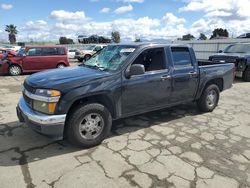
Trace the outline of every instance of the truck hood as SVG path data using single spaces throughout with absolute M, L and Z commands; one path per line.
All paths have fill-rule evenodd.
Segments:
M 222 63 L 235 63 L 240 60 L 245 59 L 249 59 L 250 57 L 250 55 L 249 54 L 241 53 L 218 53 L 220 54 L 215 54 L 209 57 L 209 60 L 211 60 L 215 62 Z
M 96 69 L 89 68 L 81 66 L 77 66 L 79 67 L 72 67 L 60 69 L 56 69 L 42 72 L 34 74 L 27 78 L 25 81 L 28 85 L 35 89 L 37 88 L 41 88 L 56 89 L 61 90 L 61 88 L 70 90 L 69 89 L 78 87 L 86 84 L 91 81 L 105 77 L 106 77 L 111 74 L 110 73 L 105 71 L 103 71 Z
M 250 57 L 250 54 L 242 53 L 220 53 L 212 55 L 212 57 L 228 57 L 231 58 L 229 57 L 234 58 L 246 58 Z

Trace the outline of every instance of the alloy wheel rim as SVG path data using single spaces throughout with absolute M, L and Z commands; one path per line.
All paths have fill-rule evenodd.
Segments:
M 96 113 L 90 113 L 83 117 L 83 118 L 79 126 L 79 132 L 82 138 L 89 140 L 92 140 L 98 137 L 101 133 L 103 129 L 104 125 L 104 121 L 101 115 Z
M 10 69 L 10 72 L 14 75 L 18 75 L 20 73 L 20 69 L 16 66 L 12 66 Z
M 210 90 L 212 91 L 208 91 L 210 92 L 208 93 L 206 101 L 208 106 L 211 107 L 213 107 L 215 105 L 217 98 L 217 94 L 215 90 Z

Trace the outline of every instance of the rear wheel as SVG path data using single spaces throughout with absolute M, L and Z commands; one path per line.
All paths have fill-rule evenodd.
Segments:
M 91 104 L 86 104 L 77 106 L 70 114 L 68 119 L 66 123 L 66 133 L 67 138 L 71 143 L 80 147 L 84 147 L 86 148 L 95 146 L 99 144 L 106 138 L 110 131 L 112 124 L 112 120 L 111 115 L 107 108 L 106 108 L 102 105 L 97 103 L 93 103 Z
M 250 82 L 250 67 L 248 66 L 243 73 L 243 77 L 244 81 Z
M 57 68 L 65 68 L 66 67 L 65 64 L 61 64 L 63 63 L 59 64 L 58 63 Z
M 197 102 L 199 109 L 204 112 L 209 112 L 213 111 L 218 104 L 219 99 L 220 91 L 217 85 L 213 84 L 208 86 L 207 86 L 203 92 L 200 98 Z
M 11 65 L 9 68 L 9 74 L 12 76 L 17 76 L 21 74 L 22 72 L 22 70 L 20 66 L 16 65 Z

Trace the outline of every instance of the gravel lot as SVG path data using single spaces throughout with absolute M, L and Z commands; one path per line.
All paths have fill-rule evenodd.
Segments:
M 66 141 L 54 141 L 38 134 L 27 128 L 25 124 L 19 123 L 16 116 L 15 107 L 21 95 L 20 87 L 26 76 L 14 77 L 0 77 L 0 182 L 0 186 L 5 188 L 26 187 L 109 187 L 210 187 L 215 188 L 250 187 L 250 83 L 236 81 L 233 88 L 221 94 L 221 99 L 219 105 L 213 113 L 201 114 L 196 110 L 196 106 L 192 104 L 154 112 L 114 122 L 112 133 L 100 146 L 85 150 L 72 147 Z

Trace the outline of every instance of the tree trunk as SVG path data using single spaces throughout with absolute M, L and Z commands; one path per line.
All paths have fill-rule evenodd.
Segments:
M 9 41 L 11 44 L 15 44 L 16 42 L 16 38 L 15 34 L 9 34 Z

